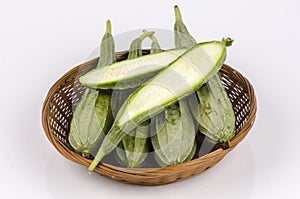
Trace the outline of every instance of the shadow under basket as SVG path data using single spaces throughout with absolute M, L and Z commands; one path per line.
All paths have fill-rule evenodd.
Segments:
M 220 148 L 203 156 L 181 164 L 180 165 L 161 168 L 127 168 L 110 165 L 111 164 L 101 163 L 95 168 L 94 172 L 110 178 L 114 180 L 121 181 L 129 183 L 145 185 L 156 185 L 167 184 L 178 180 L 187 178 L 200 173 L 213 166 L 217 163 L 240 142 L 242 141 L 250 130 L 255 120 L 257 106 L 256 99 L 253 87 L 250 82 L 237 71 L 229 66 L 224 64 L 219 73 L 222 82 L 233 105 L 236 118 L 236 136 L 231 140 L 229 148 L 225 149 Z M 47 137 L 54 146 L 63 156 L 72 161 L 87 167 L 89 166 L 92 160 L 85 158 L 74 152 L 68 141 L 69 127 L 74 109 L 73 105 L 79 101 L 85 88 L 79 83 L 78 78 L 90 70 L 96 67 L 99 58 L 95 58 L 72 69 L 64 75 L 52 86 L 47 95 L 43 105 L 42 116 L 42 124 Z M 126 59 L 128 54 L 127 52 L 116 52 L 118 61 Z M 148 50 L 143 53 L 147 54 Z

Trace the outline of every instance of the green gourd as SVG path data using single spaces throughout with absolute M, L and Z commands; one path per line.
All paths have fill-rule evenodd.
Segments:
M 149 130 L 148 126 L 148 122 L 144 122 L 129 133 L 122 139 L 122 141 L 116 149 L 117 159 L 120 164 L 126 167 L 132 168 L 137 167 L 141 167 L 143 163 L 147 156 L 148 150 L 149 149 L 148 138 L 147 140 Z M 129 50 L 128 59 L 131 59 L 142 56 L 142 43 L 145 38 L 150 37 L 155 33 L 151 32 L 144 31 L 144 33 L 137 38 L 132 41 Z M 120 107 L 128 97 L 133 90 L 131 89 L 124 89 L 126 90 L 121 90 L 113 91 L 117 93 L 116 94 L 114 99 L 116 106 L 115 110 L 119 110 Z
M 155 157 L 158 163 L 162 166 L 173 166 L 190 160 L 193 156 L 195 152 L 196 141 L 195 140 L 196 129 L 186 100 L 180 100 L 178 103 L 174 104 L 169 107 L 166 107 L 165 112 L 156 117 L 156 135 L 153 136 L 151 140 L 155 153 Z M 196 42 L 190 35 L 186 27 L 182 21 L 181 14 L 178 7 L 176 6 L 174 7 L 176 20 L 174 26 L 174 39 L 176 48 L 188 48 L 196 44 Z
M 189 98 L 190 104 L 193 108 L 191 109 L 194 116 L 199 124 L 199 128 L 201 132 L 205 135 L 214 143 L 219 143 L 224 144 L 224 147 L 228 147 L 230 141 L 235 135 L 235 115 L 232 106 L 232 104 L 227 94 L 225 89 L 222 84 L 220 78 L 218 74 L 210 78 L 202 88 L 196 91 L 196 95 L 198 98 L 199 102 L 195 101 L 193 98 Z M 175 43 L 178 43 L 177 47 L 187 47 L 196 44 L 195 40 L 189 33 L 185 25 L 183 24 L 181 14 L 179 9 L 176 5 L 175 8 L 176 22 L 174 27 L 175 31 Z M 223 39 L 222 43 L 227 43 L 228 46 L 232 45 L 233 40 L 229 38 L 227 40 Z
M 189 98 L 189 102 L 191 107 L 193 107 L 192 112 L 195 118 L 199 124 L 199 129 L 201 133 L 208 137 L 211 142 L 217 144 L 221 144 L 223 148 L 227 148 L 230 144 L 230 140 L 235 136 L 235 115 L 233 109 L 232 104 L 220 80 L 219 76 L 214 76 L 205 85 L 195 92 L 198 99 L 193 98 Z
M 221 82 L 220 78 L 218 74 L 217 74 L 210 79 L 209 79 L 203 87 L 196 91 L 196 96 L 198 99 L 191 97 L 188 98 L 192 113 L 197 121 L 198 122 L 200 131 L 210 139 L 214 143 L 219 143 L 224 144 L 225 148 L 229 146 L 229 141 L 234 137 L 235 133 L 235 115 L 232 106 L 232 104 Z M 183 22 L 180 10 L 177 5 L 173 8 L 175 9 L 176 22 L 174 26 L 175 34 L 175 41 L 176 47 L 187 47 L 190 45 L 195 45 L 196 43 L 195 39 L 191 36 Z M 222 43 L 227 43 L 227 45 L 231 46 L 233 41 L 229 38 L 226 40 L 223 39 Z
M 126 167 L 131 168 L 141 167 L 143 164 L 148 154 L 149 150 L 149 143 L 148 139 L 149 129 L 148 121 L 142 123 L 138 126 L 132 131 L 129 134 L 125 135 L 118 147 L 116 149 L 117 157 L 119 161 L 120 164 Z
M 174 166 L 182 163 L 191 159 L 195 152 L 195 129 L 194 122 L 187 103 L 185 98 L 168 107 L 167 106 L 167 110 L 159 114 L 156 118 L 156 134 L 151 137 L 152 144 L 155 152 L 155 158 L 161 167 L 168 166 Z
M 97 68 L 92 70 L 81 76 L 79 80 L 83 85 L 91 88 L 102 89 L 123 89 L 134 88 L 144 83 L 160 71 L 164 69 L 168 64 L 174 61 L 188 49 L 172 49 L 152 54 L 146 55 L 132 59 L 128 60 L 124 60 L 102 68 Z
M 102 92 L 97 90 L 86 88 L 74 112 L 70 125 L 69 142 L 75 151 L 85 157 L 90 157 L 96 152 L 100 145 L 102 139 L 107 132 L 111 126 L 113 119 L 110 107 L 111 94 L 107 92 Z M 100 57 L 98 62 L 97 67 L 98 68 L 108 65 L 116 61 L 115 52 L 114 41 L 113 37 L 111 33 L 111 24 L 109 20 L 107 20 L 106 25 L 106 31 L 101 41 L 100 48 Z
M 191 36 L 187 28 L 183 22 L 181 13 L 178 6 L 176 5 L 174 8 L 175 15 L 174 34 L 175 44 L 176 48 L 188 48 L 196 44 L 197 43 L 195 39 Z

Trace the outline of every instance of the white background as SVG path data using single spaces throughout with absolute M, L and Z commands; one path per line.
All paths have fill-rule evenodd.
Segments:
M 298 0 L 273 0 L 179 1 L 117 1 L 111 0 L 105 1 L 53 0 L 49 1 L 27 0 L 0 0 L 0 89 L 1 93 L 0 130 L 0 192 L 1 198 L 149 198 L 197 198 L 299 198 L 300 172 L 299 146 L 300 134 L 299 128 L 300 120 L 300 84 L 299 77 L 300 67 L 299 62 L 300 30 L 299 26 L 300 14 L 300 4 Z M 185 22 L 193 36 L 200 41 L 218 39 L 228 36 L 235 38 L 235 44 L 229 49 L 227 62 L 247 77 L 255 87 L 258 103 L 258 111 L 255 125 L 243 142 L 242 142 L 216 166 L 197 176 L 165 186 L 148 187 L 123 184 L 95 174 L 89 176 L 86 169 L 66 159 L 58 153 L 46 138 L 41 125 L 41 112 L 43 100 L 52 84 L 69 69 L 83 62 L 86 58 L 97 46 L 104 31 L 104 25 L 107 18 L 112 20 L 114 35 L 140 28 L 156 28 L 172 30 L 174 20 L 173 7 L 176 3 L 180 6 Z

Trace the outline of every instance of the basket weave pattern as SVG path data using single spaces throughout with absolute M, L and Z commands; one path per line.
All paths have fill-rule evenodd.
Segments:
M 148 185 L 157 185 L 170 183 L 180 179 L 184 179 L 199 173 L 215 165 L 245 137 L 251 128 L 254 122 L 256 113 L 256 100 L 253 88 L 249 81 L 234 69 L 227 65 L 223 65 L 219 73 L 223 84 L 232 102 L 236 118 L 236 124 L 237 134 L 230 143 L 230 147 L 225 150 L 220 148 L 208 154 L 185 163 L 176 166 L 161 168 L 124 168 L 101 163 L 96 167 L 94 171 L 100 174 L 116 180 L 130 183 Z M 69 128 L 72 115 L 75 107 L 73 105 L 80 100 L 82 94 L 85 88 L 78 82 L 78 77 L 97 66 L 98 58 L 96 58 L 72 69 L 60 78 L 52 87 L 49 91 L 47 96 L 44 102 L 42 114 L 42 122 L 44 130 L 49 140 L 60 153 L 66 158 L 87 167 L 91 164 L 91 160 L 85 158 L 74 152 L 68 141 Z M 118 60 L 123 60 L 127 58 L 127 52 L 120 52 L 116 54 Z M 149 51 L 144 51 L 145 54 Z

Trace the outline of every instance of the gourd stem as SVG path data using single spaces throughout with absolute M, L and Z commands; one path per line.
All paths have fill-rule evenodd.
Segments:
M 149 38 L 150 38 L 152 42 L 158 42 L 157 38 L 155 36 L 154 37 L 152 33 L 150 36 L 149 34 Z M 150 32 L 144 29 L 143 32 L 145 33 L 147 33 Z
M 147 32 L 149 31 L 145 32 L 143 30 L 144 33 L 138 37 L 140 38 L 138 39 L 144 40 L 145 38 L 150 36 L 154 34 L 154 32 L 153 31 Z
M 228 47 L 229 46 L 231 46 L 234 41 L 233 39 L 229 38 L 222 38 L 222 42 L 224 45 Z
M 178 6 L 176 4 L 174 7 L 176 21 L 182 21 L 182 18 L 181 13 Z
M 110 20 L 107 20 L 106 23 L 106 33 L 111 33 L 111 24 Z

